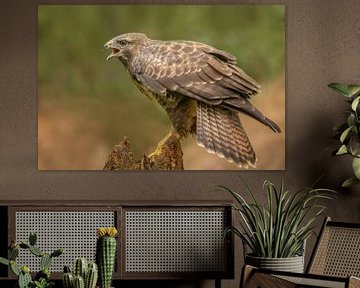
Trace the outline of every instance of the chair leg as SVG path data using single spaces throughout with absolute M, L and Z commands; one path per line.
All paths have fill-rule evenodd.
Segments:
M 251 279 L 251 275 L 253 274 L 254 267 L 253 267 L 249 265 L 244 265 L 244 268 L 243 266 L 241 276 L 239 288 L 244 288 L 248 287 L 249 284 Z
M 220 278 L 216 278 L 215 281 L 215 288 L 221 288 L 221 279 Z

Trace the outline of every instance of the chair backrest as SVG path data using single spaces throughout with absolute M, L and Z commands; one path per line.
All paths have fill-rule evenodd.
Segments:
M 353 223 L 333 222 L 330 218 L 326 218 L 322 228 L 312 256 L 311 257 L 307 271 L 307 273 L 322 275 L 337 276 L 353 276 L 360 277 L 360 223 Z

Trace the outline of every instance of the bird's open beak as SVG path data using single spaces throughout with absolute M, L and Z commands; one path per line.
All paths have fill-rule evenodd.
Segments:
M 112 51 L 110 55 L 105 59 L 108 60 L 109 60 L 114 57 L 118 57 L 120 54 L 120 49 L 119 49 L 116 47 L 115 46 L 113 40 L 111 40 L 107 42 L 104 46 L 105 49 L 112 49 Z

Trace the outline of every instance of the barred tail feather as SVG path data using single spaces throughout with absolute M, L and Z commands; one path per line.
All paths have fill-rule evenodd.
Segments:
M 266 117 L 249 102 L 248 100 L 244 99 L 226 99 L 228 100 L 224 101 L 224 106 L 228 107 L 228 108 L 236 111 L 240 111 L 255 119 L 263 124 L 267 126 L 275 132 L 280 133 L 281 133 L 281 129 L 279 127 L 275 122 L 270 119 Z
M 237 112 L 223 108 L 219 106 L 213 106 L 197 101 L 197 128 L 196 132 L 198 145 L 205 148 L 208 152 L 217 154 L 219 157 L 223 157 L 230 162 L 234 162 L 240 167 L 246 168 L 251 167 L 255 167 L 256 163 L 256 156 L 251 144 L 241 123 Z

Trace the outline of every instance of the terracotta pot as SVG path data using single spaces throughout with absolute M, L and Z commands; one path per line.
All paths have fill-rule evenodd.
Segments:
M 302 273 L 304 272 L 304 256 L 298 256 L 286 258 L 269 258 L 257 257 L 249 255 L 246 255 L 245 259 L 245 263 L 252 266 L 260 268 L 278 271 L 282 271 Z

